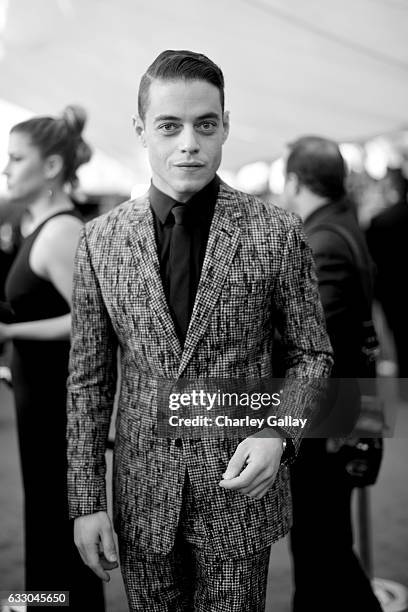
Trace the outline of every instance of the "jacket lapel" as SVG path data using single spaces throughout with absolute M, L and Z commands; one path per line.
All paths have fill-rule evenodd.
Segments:
M 135 267 L 139 274 L 143 277 L 150 300 L 150 304 L 146 304 L 146 308 L 152 308 L 156 315 L 158 323 L 161 327 L 165 338 L 178 358 L 181 358 L 182 349 L 171 317 L 164 292 L 161 278 L 154 231 L 153 218 L 149 203 L 148 196 L 135 202 L 130 225 L 127 244 L 131 251 Z
M 238 245 L 240 232 L 239 221 L 241 214 L 239 210 L 239 204 L 233 192 L 225 184 L 221 183 L 210 231 L 198 289 L 182 355 L 178 373 L 179 378 L 185 369 L 199 341 L 203 335 L 209 323 L 211 315 L 223 286 L 224 281 L 235 254 Z

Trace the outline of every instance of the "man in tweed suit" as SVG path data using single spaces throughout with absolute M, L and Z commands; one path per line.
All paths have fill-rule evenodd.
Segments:
M 224 82 L 221 70 L 204 55 L 186 51 L 166 51 L 159 55 L 142 78 L 139 91 L 139 116 L 135 120 L 136 131 L 148 151 L 153 179 L 149 193 L 89 223 L 83 231 L 77 253 L 73 298 L 73 326 L 69 384 L 68 437 L 70 512 L 75 521 L 75 540 L 85 562 L 105 581 L 117 563 L 111 523 L 106 511 L 104 454 L 117 382 L 117 348 L 120 347 L 120 387 L 114 456 L 114 524 L 119 540 L 121 566 L 131 611 L 263 611 L 270 544 L 286 534 L 292 522 L 287 468 L 281 460 L 287 437 L 286 458 L 295 456 L 301 432 L 294 425 L 274 430 L 265 428 L 238 443 L 232 439 L 167 439 L 157 435 L 157 379 L 261 378 L 270 376 L 272 343 L 275 329 L 279 330 L 286 348 L 286 375 L 300 381 L 294 391 L 285 394 L 280 411 L 295 418 L 310 415 L 315 396 L 310 379 L 328 376 L 331 366 L 331 348 L 326 335 L 310 250 L 305 242 L 298 218 L 229 187 L 216 176 L 229 127 L 228 113 L 224 112 Z M 189 221 L 180 219 L 180 209 Z

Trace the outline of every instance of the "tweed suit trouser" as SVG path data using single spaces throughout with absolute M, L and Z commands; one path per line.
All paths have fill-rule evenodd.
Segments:
M 177 536 L 173 549 L 166 555 L 134 552 L 122 544 L 120 548 L 121 567 L 130 610 L 132 612 L 264 612 L 270 547 L 266 546 L 262 551 L 248 558 L 220 559 L 203 549 L 204 535 L 200 516 L 196 508 L 187 472 L 183 490 L 183 501 Z

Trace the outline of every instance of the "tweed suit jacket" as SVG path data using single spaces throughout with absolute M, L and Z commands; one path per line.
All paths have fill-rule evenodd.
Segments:
M 177 528 L 186 468 L 202 518 L 206 547 L 222 557 L 250 556 L 284 535 L 291 525 L 291 507 L 287 467 L 282 465 L 273 487 L 261 501 L 222 489 L 218 484 L 237 445 L 231 440 L 201 439 L 178 447 L 173 440 L 157 438 L 157 377 L 175 380 L 179 378 L 228 378 L 270 376 L 273 330 L 278 327 L 287 348 L 286 364 L 289 375 L 305 380 L 330 375 L 331 349 L 325 329 L 311 254 L 297 217 L 221 183 L 213 218 L 200 281 L 184 347 L 180 346 L 161 283 L 152 214 L 147 196 L 126 203 L 84 226 L 76 257 L 73 297 L 73 321 L 68 392 L 68 481 L 71 518 L 106 509 L 105 474 L 105 449 L 118 375 L 120 380 L 114 456 L 114 525 L 120 540 L 136 550 L 166 553 L 172 548 Z M 309 413 L 313 402 L 311 386 L 305 383 L 287 398 L 286 413 L 299 418 Z M 300 432 L 288 429 L 285 433 L 298 448 Z M 117 346 L 120 350 L 120 372 L 117 372 Z

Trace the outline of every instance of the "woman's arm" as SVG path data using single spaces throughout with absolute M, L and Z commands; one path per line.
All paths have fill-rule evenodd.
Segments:
M 30 254 L 30 266 L 36 274 L 52 283 L 57 290 L 71 306 L 72 283 L 74 259 L 82 223 L 74 217 L 62 215 L 49 222 L 40 234 Z M 36 321 L 32 321 L 7 325 L 0 324 L 0 343 L 10 339 L 27 340 L 40 340 L 48 341 L 69 339 L 71 326 L 71 314 L 67 314 L 53 318 Z
M 69 339 L 70 335 L 71 321 L 71 316 L 69 312 L 68 314 L 54 318 L 6 325 L 0 323 L 0 342 L 4 342 L 8 340 L 53 340 L 62 340 Z

